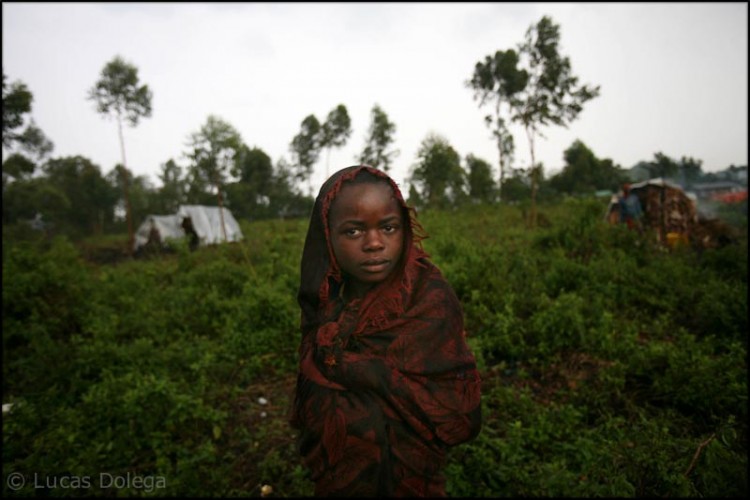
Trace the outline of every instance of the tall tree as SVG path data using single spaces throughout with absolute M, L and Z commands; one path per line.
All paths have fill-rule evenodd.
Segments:
M 526 87 L 528 80 L 528 73 L 524 70 L 518 68 L 519 57 L 515 50 L 510 49 L 506 51 L 496 51 L 494 56 L 489 55 L 485 57 L 484 61 L 477 62 L 471 79 L 467 82 L 467 86 L 474 90 L 474 99 L 479 101 L 480 108 L 492 100 L 494 107 L 494 117 L 491 113 L 485 116 L 485 122 L 490 127 L 498 148 L 499 158 L 499 186 L 501 190 L 505 179 L 506 169 L 512 168 L 513 155 L 515 147 L 513 137 L 508 128 L 508 123 L 505 117 L 509 117 L 513 107 L 517 102 L 517 94 Z
M 205 125 L 197 132 L 190 135 L 187 156 L 192 163 L 189 167 L 192 180 L 202 186 L 210 186 L 216 190 L 223 235 L 226 242 L 227 238 L 223 210 L 223 186 L 229 174 L 235 170 L 235 166 L 243 143 L 240 135 L 234 127 L 215 115 L 210 115 Z
M 347 109 L 343 104 L 340 104 L 329 113 L 326 120 L 322 126 L 320 132 L 321 136 L 319 143 L 321 148 L 326 148 L 327 152 L 326 159 L 326 180 L 329 176 L 329 163 L 330 149 L 333 147 L 341 147 L 345 145 L 352 132 L 351 125 L 351 121 Z
M 466 157 L 468 189 L 469 187 L 469 195 L 474 202 L 489 203 L 493 203 L 498 195 L 497 191 L 496 184 L 493 178 L 491 165 L 486 161 L 471 154 Z
M 310 181 L 314 165 L 318 160 L 321 147 L 320 141 L 321 135 L 321 126 L 317 118 L 312 113 L 304 119 L 301 124 L 301 131 L 291 140 L 290 148 L 295 169 L 294 177 L 302 183 L 306 180 Z M 309 189 L 312 193 L 312 187 L 310 183 Z
M 583 104 L 599 95 L 600 86 L 592 87 L 585 85 L 578 86 L 578 77 L 573 76 L 569 59 L 559 54 L 560 27 L 545 15 L 537 24 L 530 26 L 526 33 L 525 41 L 519 46 L 519 52 L 526 62 L 528 77 L 528 81 L 512 104 L 514 111 L 513 120 L 522 124 L 527 136 L 531 158 L 531 206 L 530 223 L 533 228 L 536 224 L 536 195 L 538 187 L 538 180 L 543 174 L 535 171 L 542 167 L 535 162 L 535 141 L 537 135 L 544 137 L 539 128 L 551 124 L 563 126 L 576 119 L 583 108 Z
M 387 172 L 389 171 L 393 158 L 399 154 L 398 150 L 387 151 L 388 147 L 394 142 L 394 136 L 396 128 L 395 124 L 389 121 L 388 116 L 379 105 L 375 104 L 371 111 L 371 121 L 364 148 L 358 159 L 360 163 L 369 165 Z
M 122 160 L 121 174 L 125 175 L 122 180 L 123 193 L 126 206 L 126 215 L 129 237 L 128 252 L 132 254 L 134 235 L 129 193 L 128 189 L 127 166 L 122 126 L 123 119 L 132 126 L 136 126 L 141 117 L 149 117 L 152 110 L 151 106 L 152 94 L 147 85 L 140 85 L 137 67 L 127 62 L 121 56 L 116 56 L 106 64 L 101 73 L 100 78 L 89 91 L 88 96 L 89 100 L 95 101 L 98 112 L 106 116 L 114 116 L 117 121 Z
M 416 199 L 420 199 L 428 207 L 443 209 L 460 204 L 465 199 L 464 184 L 464 172 L 461 167 L 459 155 L 446 139 L 436 134 L 430 133 L 422 142 L 417 154 L 419 161 L 413 168 L 410 183 L 416 187 L 417 194 Z

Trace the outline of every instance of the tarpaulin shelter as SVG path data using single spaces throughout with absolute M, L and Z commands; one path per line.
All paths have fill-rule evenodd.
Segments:
M 637 196 L 642 207 L 643 215 L 641 222 L 645 229 L 655 231 L 658 242 L 672 244 L 678 240 L 687 243 L 691 232 L 698 223 L 698 214 L 695 201 L 679 186 L 658 177 L 630 185 L 630 192 Z M 614 216 L 619 209 L 618 196 L 613 196 L 608 209 L 608 220 L 613 223 L 619 222 L 618 218 Z
M 658 178 L 630 184 L 630 192 L 636 194 L 643 210 L 642 224 L 645 230 L 654 233 L 658 242 L 671 247 L 681 244 L 690 244 L 701 248 L 721 246 L 733 240 L 733 232 L 729 226 L 715 218 L 708 218 L 699 214 L 695 197 L 688 194 L 680 186 Z M 619 204 L 617 196 L 613 196 L 608 209 L 607 218 L 613 224 L 619 222 Z
M 149 244 L 166 245 L 169 239 L 176 240 L 184 238 L 187 230 L 194 233 L 197 245 L 203 246 L 228 241 L 240 241 L 243 237 L 239 224 L 228 209 L 216 207 L 200 205 L 181 205 L 176 214 L 168 215 L 148 215 L 135 234 L 134 251 Z M 222 228 L 222 213 L 226 237 Z
M 183 218 L 187 217 L 192 221 L 192 225 L 198 236 L 201 245 L 206 245 L 228 241 L 240 241 L 243 237 L 239 224 L 227 208 L 223 207 L 221 213 L 218 207 L 205 206 L 201 205 L 180 205 L 177 215 Z M 222 227 L 222 212 L 224 226 L 226 230 L 226 240 L 225 240 Z
M 166 245 L 169 239 L 181 239 L 185 237 L 185 233 L 181 225 L 182 219 L 177 215 L 148 215 L 135 233 L 134 252 L 150 243 L 153 244 Z

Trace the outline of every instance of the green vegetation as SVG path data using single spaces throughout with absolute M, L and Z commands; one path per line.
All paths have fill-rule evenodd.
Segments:
M 747 496 L 747 233 L 735 244 L 698 253 L 684 248 L 669 253 L 621 227 L 605 226 L 603 201 L 572 199 L 556 205 L 539 206 L 547 225 L 528 231 L 520 207 L 474 206 L 455 211 L 423 213 L 421 220 L 430 236 L 423 244 L 455 289 L 463 305 L 469 339 L 483 374 L 484 427 L 477 440 L 450 450 L 447 490 L 451 495 L 489 497 L 534 496 Z M 275 497 L 310 496 L 314 489 L 297 455 L 287 413 L 296 375 L 299 311 L 295 298 L 307 220 L 241 222 L 246 241 L 188 251 L 185 245 L 153 258 L 105 264 L 88 259 L 109 246 L 121 249 L 124 236 L 72 243 L 63 236 L 52 240 L 3 226 L 3 402 L 15 405 L 3 417 L 3 496 L 259 496 L 262 484 L 272 485 Z M 101 487 L 99 473 L 153 479 L 121 488 Z M 60 478 L 91 477 L 89 488 L 60 488 Z M 12 472 L 24 475 L 27 485 L 14 492 L 7 479 Z M 34 472 L 42 488 L 34 488 Z

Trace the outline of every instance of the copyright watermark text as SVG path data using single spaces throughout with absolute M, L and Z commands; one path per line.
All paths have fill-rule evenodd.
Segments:
M 124 474 L 116 474 L 101 472 L 95 475 L 78 476 L 74 475 L 48 475 L 37 473 L 25 474 L 18 472 L 8 474 L 6 481 L 7 487 L 13 491 L 17 491 L 27 486 L 37 489 L 62 490 L 89 489 L 93 488 L 100 489 L 136 489 L 149 493 L 159 489 L 166 488 L 166 479 L 161 476 L 145 476 L 128 473 Z

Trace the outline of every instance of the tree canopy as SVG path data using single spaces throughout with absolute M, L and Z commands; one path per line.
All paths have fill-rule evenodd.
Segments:
M 9 158 L 3 162 L 3 185 L 5 185 L 7 175 L 16 180 L 24 176 L 31 176 L 35 173 L 37 166 L 54 150 L 54 145 L 30 117 L 27 126 L 20 131 L 16 130 L 23 126 L 32 109 L 33 95 L 24 82 L 17 81 L 9 85 L 6 84 L 6 76 L 3 72 L 2 102 L 3 106 L 3 149 L 11 152 Z
M 371 120 L 370 125 L 363 150 L 357 159 L 360 163 L 369 165 L 387 172 L 389 171 L 392 164 L 393 159 L 399 154 L 398 150 L 388 150 L 394 139 L 396 128 L 395 124 L 389 120 L 388 116 L 379 105 L 375 104 L 371 111 Z
M 17 81 L 9 85 L 6 82 L 6 76 L 3 71 L 2 89 L 3 119 L 2 137 L 3 135 L 3 147 L 8 148 L 18 139 L 18 135 L 14 131 L 24 123 L 25 114 L 30 113 L 33 100 L 33 95 L 24 82 Z
M 340 104 L 330 112 L 327 117 L 320 130 L 319 147 L 327 149 L 326 168 L 326 178 L 329 178 L 329 170 L 328 157 L 330 153 L 330 149 L 334 147 L 341 147 L 345 145 L 352 132 L 351 125 L 351 121 L 346 106 Z
M 465 161 L 467 170 L 467 180 L 469 196 L 473 202 L 491 203 L 495 201 L 498 194 L 497 187 L 492 175 L 492 168 L 490 164 L 484 160 L 473 155 L 474 154 L 468 154 Z
M 464 189 L 464 172 L 461 167 L 459 155 L 446 139 L 438 134 L 430 133 L 422 142 L 417 154 L 419 161 L 413 168 L 410 180 L 416 191 L 417 197 L 426 207 L 435 208 L 449 208 L 465 201 L 466 195 Z
M 314 165 L 318 160 L 321 147 L 321 127 L 320 123 L 313 113 L 304 118 L 301 124 L 300 131 L 293 139 L 290 145 L 290 149 L 292 154 L 295 170 L 294 176 L 298 181 L 303 182 L 311 177 Z
M 120 56 L 116 56 L 107 63 L 101 72 L 100 78 L 89 91 L 88 99 L 94 101 L 98 112 L 103 115 L 113 116 L 120 120 L 125 120 L 132 126 L 136 126 L 141 117 L 150 117 L 152 110 L 151 104 L 152 100 L 152 94 L 147 85 L 140 85 L 137 67 L 126 61 Z

